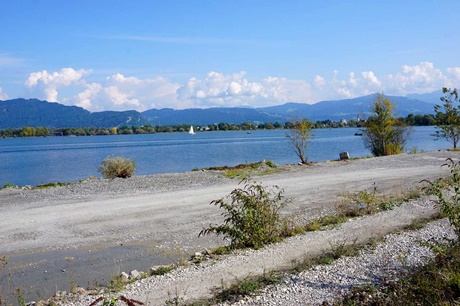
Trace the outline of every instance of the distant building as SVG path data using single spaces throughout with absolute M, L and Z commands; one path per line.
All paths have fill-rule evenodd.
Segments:
M 341 124 L 346 125 L 348 125 L 348 123 L 346 119 L 341 119 Z

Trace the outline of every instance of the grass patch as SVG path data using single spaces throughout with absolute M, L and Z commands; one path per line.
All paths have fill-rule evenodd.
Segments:
M 155 269 L 152 269 L 150 272 L 150 276 L 160 275 L 164 275 L 174 270 L 175 266 L 173 265 L 169 265 L 167 266 L 161 266 Z
M 235 166 L 222 166 L 206 168 L 202 170 L 209 170 L 222 171 L 224 172 L 224 176 L 233 179 L 243 179 L 248 177 L 252 175 L 267 175 L 279 172 L 280 171 L 277 167 L 276 164 L 271 161 L 266 161 L 264 160 L 259 162 L 249 163 L 240 164 Z
M 71 185 L 71 183 L 55 182 L 56 183 L 51 183 L 41 184 L 34 187 L 32 188 L 35 189 L 42 189 L 58 187 L 63 186 L 67 186 Z
M 259 294 L 260 290 L 268 286 L 282 283 L 284 274 L 272 272 L 273 273 L 264 273 L 263 275 L 255 277 L 248 277 L 231 285 L 217 293 L 215 297 L 212 301 L 213 303 L 230 302 L 236 302 L 240 298 L 246 296 L 250 296 Z
M 355 193 L 341 195 L 341 201 L 337 206 L 338 215 L 349 217 L 356 217 L 373 214 L 381 211 L 392 210 L 400 206 L 402 203 L 417 199 L 427 193 L 421 188 L 416 188 L 405 190 L 403 190 L 397 194 L 387 195 L 379 194 L 375 183 L 371 191 L 365 190 Z
M 346 222 L 348 219 L 348 217 L 344 215 L 327 215 L 320 218 L 312 220 L 305 225 L 305 230 L 308 231 L 315 231 L 327 228 L 331 228 L 339 224 Z

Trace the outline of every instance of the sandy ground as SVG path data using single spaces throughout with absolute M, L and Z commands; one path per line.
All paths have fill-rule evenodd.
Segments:
M 0 214 L 2 218 L 0 225 L 0 255 L 6 255 L 11 258 L 25 254 L 93 247 L 101 248 L 126 244 L 133 244 L 162 246 L 175 245 L 192 250 L 222 244 L 222 241 L 211 237 L 198 238 L 198 234 L 202 228 L 221 220 L 220 211 L 209 203 L 213 200 L 226 196 L 237 186 L 238 181 L 226 179 L 220 184 L 177 188 L 149 193 L 106 193 L 93 195 L 77 194 L 71 197 L 27 197 L 27 191 L 15 192 L 0 189 Z M 319 163 L 308 166 L 293 166 L 290 171 L 254 178 L 266 186 L 275 185 L 284 188 L 285 196 L 293 200 L 285 213 L 293 213 L 306 218 L 334 211 L 342 194 L 372 189 L 374 184 L 381 193 L 398 193 L 411 188 L 422 186 L 419 182 L 423 179 L 435 179 L 448 175 L 448 169 L 442 166 L 447 157 L 458 158 L 458 153 L 443 151 L 418 154 L 406 154 L 395 156 L 354 160 L 343 162 L 336 161 Z M 395 219 L 395 227 L 402 225 L 395 216 L 384 221 L 389 224 Z M 90 269 L 97 270 L 97 264 Z M 192 177 L 194 173 L 188 173 Z

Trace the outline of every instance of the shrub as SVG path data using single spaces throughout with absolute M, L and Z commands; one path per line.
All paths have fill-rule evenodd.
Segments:
M 280 209 L 286 205 L 288 201 L 284 199 L 282 190 L 275 186 L 275 191 L 267 191 L 265 187 L 255 182 L 251 182 L 249 177 L 239 182 L 244 184 L 243 188 L 238 188 L 232 191 L 228 197 L 232 200 L 228 202 L 223 198 L 212 201 L 211 204 L 216 205 L 225 210 L 222 215 L 225 217 L 224 224 L 220 225 L 210 225 L 210 227 L 202 230 L 198 236 L 214 233 L 230 238 L 231 242 L 230 247 L 235 248 L 251 247 L 257 249 L 266 244 L 278 241 L 283 230 L 283 223 L 279 213 Z
M 425 181 L 431 184 L 429 191 L 433 194 L 438 197 L 437 203 L 439 207 L 442 214 L 448 217 L 449 221 L 453 228 L 458 238 L 460 238 L 460 161 L 454 162 L 451 158 L 447 158 L 448 163 L 442 166 L 448 166 L 450 170 L 451 176 L 450 186 L 446 185 L 446 180 L 440 179 L 434 183 L 432 183 L 426 180 Z
M 134 173 L 136 167 L 135 162 L 131 159 L 126 158 L 122 157 L 106 157 L 101 164 L 98 170 L 102 174 L 104 178 L 113 179 L 118 177 L 121 178 L 126 178 L 131 177 Z
M 392 102 L 382 94 L 376 94 L 375 99 L 371 106 L 370 111 L 373 116 L 364 122 L 363 139 L 365 147 L 369 149 L 374 156 L 381 156 L 399 154 L 404 151 L 404 147 L 411 131 L 399 121 L 394 115 L 395 104 Z

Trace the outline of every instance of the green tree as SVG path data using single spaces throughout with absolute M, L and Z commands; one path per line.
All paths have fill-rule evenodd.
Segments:
M 39 136 L 47 136 L 49 135 L 49 131 L 47 127 L 37 127 L 36 131 L 36 135 Z
M 290 129 L 290 133 L 286 135 L 295 153 L 300 159 L 302 164 L 306 164 L 308 161 L 306 154 L 306 152 L 309 142 L 309 138 L 311 134 L 311 131 L 314 126 L 314 124 L 306 119 L 302 119 L 302 120 L 294 122 Z
M 440 105 L 435 105 L 434 109 L 435 113 L 435 123 L 437 130 L 434 135 L 437 139 L 444 138 L 453 143 L 454 150 L 457 149 L 457 145 L 460 139 L 460 125 L 459 102 L 459 98 L 458 93 L 456 88 L 452 90 L 444 87 L 442 92 L 446 95 L 440 98 L 443 103 L 442 109 Z
M 21 134 L 22 137 L 31 137 L 36 135 L 36 131 L 35 128 L 26 126 L 27 127 L 23 127 Z
M 370 110 L 372 115 L 363 125 L 363 140 L 366 147 L 371 151 L 374 156 L 382 156 L 402 153 L 406 142 L 409 136 L 410 130 L 401 121 L 394 117 L 393 113 L 396 106 L 387 98 L 382 94 L 377 94 L 374 101 L 371 106 Z

